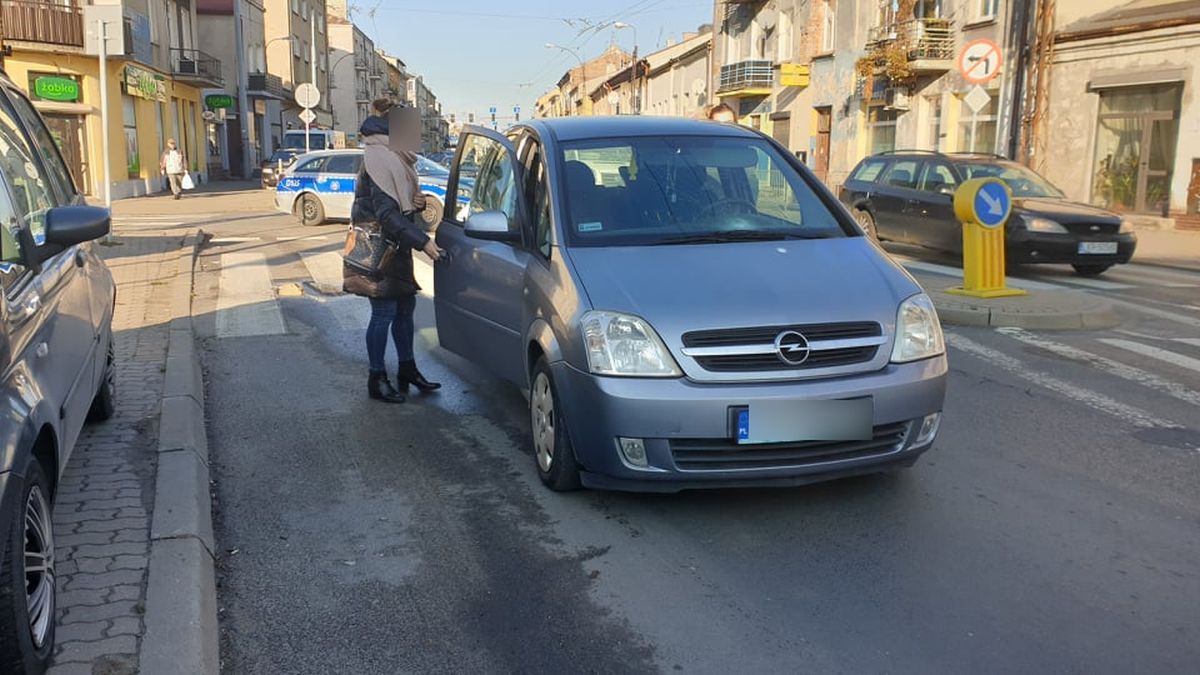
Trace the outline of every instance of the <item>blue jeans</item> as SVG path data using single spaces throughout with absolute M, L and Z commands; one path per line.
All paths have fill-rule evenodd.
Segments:
M 366 333 L 366 340 L 370 369 L 374 372 L 384 372 L 386 368 L 385 359 L 389 330 L 393 339 L 400 363 L 413 360 L 414 321 L 413 316 L 416 300 L 415 295 L 397 299 L 382 299 L 370 298 L 371 308 L 371 316 Z

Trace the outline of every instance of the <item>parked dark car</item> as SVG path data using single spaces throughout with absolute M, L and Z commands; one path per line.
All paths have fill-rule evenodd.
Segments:
M 268 159 L 261 164 L 261 184 L 263 188 L 274 188 L 278 183 L 279 178 L 292 164 L 300 152 L 292 149 L 279 149 Z
M 110 222 L 108 209 L 85 206 L 52 137 L 29 99 L 0 71 L 0 536 L 0 673 L 44 672 L 54 650 L 56 602 L 55 546 L 52 523 L 53 501 L 62 472 L 85 422 L 105 420 L 114 413 L 114 359 L 112 326 L 115 288 L 111 274 L 88 243 L 108 233 Z
M 841 189 L 840 196 L 862 226 L 882 240 L 898 241 L 953 253 L 962 252 L 961 226 L 954 215 L 953 193 L 964 180 L 992 176 L 1006 183 L 1013 193 L 1013 210 L 1006 226 L 1006 258 L 1012 264 L 1041 263 L 1071 264 L 1080 276 L 1097 276 L 1116 264 L 1128 263 L 1137 245 L 1131 226 L 1118 214 L 1066 198 L 1060 190 L 1030 168 L 996 155 L 970 154 L 947 154 L 925 151 L 899 151 L 870 156 L 859 163 Z

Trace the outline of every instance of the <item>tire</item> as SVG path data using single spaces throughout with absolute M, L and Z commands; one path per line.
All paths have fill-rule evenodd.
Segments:
M 111 418 L 115 412 L 116 389 L 115 374 L 115 350 L 114 341 L 110 330 L 109 334 L 108 345 L 104 367 L 104 376 L 87 415 L 86 421 L 90 423 L 104 422 Z
M 1105 264 L 1073 264 L 1072 266 L 1079 276 L 1088 277 L 1095 277 L 1099 276 L 1109 269 L 1113 265 Z
M 310 194 L 303 194 L 297 202 L 296 210 L 296 214 L 303 226 L 318 226 L 325 222 L 325 212 L 320 200 Z
M 48 666 L 54 647 L 56 599 L 54 564 L 54 546 L 49 483 L 38 461 L 31 455 L 26 463 L 24 481 L 13 487 L 20 496 L 8 530 L 4 533 L 3 557 L 0 561 L 0 671 L 11 673 L 43 673 Z M 46 569 L 31 573 L 27 565 L 28 558 L 37 558 L 39 549 Z M 38 595 L 36 622 L 30 620 L 31 593 Z M 41 516 L 30 517 L 39 512 Z
M 439 215 L 439 220 L 431 224 L 425 224 L 423 227 L 424 231 L 431 237 L 435 235 L 439 224 L 441 215 L 444 213 L 444 205 L 442 201 L 436 197 L 426 195 L 427 201 L 434 205 L 435 210 Z
M 855 219 L 870 238 L 879 241 L 875 220 L 871 214 L 864 209 L 856 209 L 854 212 Z
M 533 443 L 533 458 L 540 480 L 553 491 L 570 491 L 581 488 L 579 469 L 570 440 L 566 419 L 561 413 L 558 403 L 556 389 L 545 357 L 541 357 L 536 363 L 531 380 L 529 405 Z

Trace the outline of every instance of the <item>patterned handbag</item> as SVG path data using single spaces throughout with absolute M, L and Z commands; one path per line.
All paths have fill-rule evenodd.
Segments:
M 373 279 L 381 277 L 381 271 L 398 251 L 398 246 L 384 237 L 377 221 L 350 224 L 342 254 L 345 264 L 356 271 Z

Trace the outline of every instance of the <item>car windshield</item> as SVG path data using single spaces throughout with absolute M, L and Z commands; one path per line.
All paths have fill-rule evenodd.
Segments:
M 966 162 L 956 165 L 965 180 L 974 178 L 995 177 L 1007 184 L 1015 198 L 1062 197 L 1063 193 L 1035 172 L 1019 164 L 1008 162 Z
M 305 136 L 304 132 L 289 132 L 285 133 L 282 145 L 283 147 L 301 151 L 305 150 Z M 309 149 L 323 149 L 327 139 L 323 133 L 313 132 L 309 132 Z
M 592 140 L 564 144 L 562 151 L 568 238 L 573 246 L 607 246 L 733 242 L 738 241 L 829 238 L 847 236 L 847 231 L 805 180 L 767 141 L 755 139 L 695 136 Z
M 282 162 L 287 163 L 296 157 L 296 153 L 292 151 L 278 150 L 271 156 L 270 161 L 271 163 Z
M 423 156 L 418 156 L 417 161 L 417 170 L 419 175 L 429 177 L 448 179 L 449 175 L 449 171 L 444 167 L 429 159 Z

